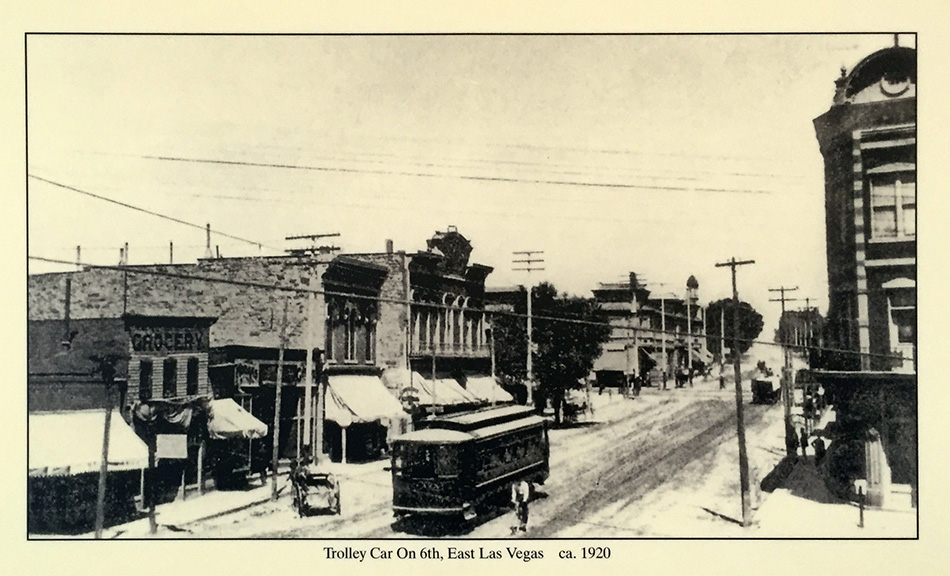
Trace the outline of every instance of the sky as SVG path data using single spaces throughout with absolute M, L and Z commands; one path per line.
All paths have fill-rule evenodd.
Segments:
M 493 267 L 489 287 L 549 281 L 563 291 L 588 296 L 598 283 L 623 281 L 631 270 L 650 281 L 653 291 L 683 295 L 687 277 L 697 276 L 701 303 L 731 296 L 730 271 L 714 266 L 732 257 L 756 260 L 738 271 L 739 295 L 766 316 L 767 330 L 774 328 L 780 310 L 769 287 L 798 286 L 795 296 L 827 311 L 823 165 L 811 121 L 830 108 L 836 78 L 872 52 L 894 44 L 887 35 L 338 36 L 29 36 L 27 45 L 28 172 L 28 252 L 32 256 L 74 261 L 78 244 L 86 264 L 116 264 L 122 244 L 129 242 L 129 264 L 167 263 L 173 241 L 175 263 L 192 262 L 206 251 L 204 231 L 82 194 L 80 190 L 240 238 L 212 236 L 223 256 L 271 255 L 308 244 L 284 240 L 291 235 L 340 233 L 330 241 L 349 253 L 382 251 L 390 238 L 398 250 L 419 251 L 435 231 L 454 226 L 473 243 L 472 261 Z M 544 271 L 531 274 L 512 270 L 513 251 L 543 250 Z M 31 260 L 30 273 L 71 268 Z M 901 35 L 900 44 L 914 47 L 914 35 Z

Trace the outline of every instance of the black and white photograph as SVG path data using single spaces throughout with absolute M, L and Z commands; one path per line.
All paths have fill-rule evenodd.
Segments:
M 404 559 L 556 561 L 609 559 L 622 540 L 918 539 L 917 39 L 915 30 L 877 28 L 873 32 L 769 33 L 303 33 L 25 33 L 26 271 L 26 373 L 10 384 L 25 388 L 26 469 L 15 469 L 25 487 L 26 540 L 320 540 L 310 553 L 322 562 Z M 578 541 L 541 552 L 532 541 Z

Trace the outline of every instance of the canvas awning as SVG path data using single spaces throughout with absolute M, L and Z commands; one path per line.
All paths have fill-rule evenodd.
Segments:
M 105 416 L 105 409 L 62 412 L 34 413 L 28 416 L 28 476 L 66 476 L 98 471 L 101 465 Z M 116 410 L 111 414 L 108 464 L 109 470 L 129 470 L 146 468 L 148 464 L 148 448 Z
M 506 391 L 498 385 L 494 378 L 490 376 L 469 376 L 466 381 L 466 390 L 481 400 L 488 402 L 513 402 L 514 398 Z
M 403 409 L 401 404 L 386 388 L 378 376 L 362 375 L 330 375 L 325 407 L 326 418 L 344 427 L 354 423 L 384 421 L 407 418 L 408 416 Z
M 267 425 L 259 420 L 231 399 L 219 399 L 211 401 L 208 425 L 209 438 L 214 439 L 229 439 L 236 438 L 247 439 L 260 438 L 266 436 L 268 429 Z
M 593 367 L 593 372 L 604 371 L 615 371 L 624 372 L 627 368 L 627 357 L 625 349 L 604 349 L 601 355 L 595 361 Z
M 438 378 L 434 380 L 427 379 L 417 372 L 413 372 L 412 385 L 418 393 L 418 404 L 423 405 L 446 405 L 479 404 L 484 403 L 478 397 L 464 389 L 456 380 L 448 378 Z

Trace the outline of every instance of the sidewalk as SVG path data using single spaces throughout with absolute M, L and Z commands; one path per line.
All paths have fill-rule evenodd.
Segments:
M 840 500 L 828 491 L 819 472 L 810 457 L 805 460 L 801 459 L 794 467 L 782 486 L 766 497 L 755 515 L 755 537 L 774 538 L 917 538 L 917 510 L 909 506 L 909 494 L 905 506 L 898 509 L 864 509 L 864 528 L 859 526 L 860 512 L 857 504 Z
M 821 468 L 815 465 L 813 456 L 799 457 L 788 475 L 772 493 L 765 496 L 754 517 L 755 537 L 800 538 L 917 538 L 917 509 L 910 506 L 910 486 L 892 485 L 889 508 L 865 508 L 862 528 L 858 504 L 839 498 L 828 490 L 825 484 Z M 835 421 L 835 412 L 829 407 L 814 428 L 819 431 L 824 430 L 829 423 Z
M 103 529 L 103 539 L 187 538 L 190 524 L 245 510 L 269 502 L 272 495 L 272 478 L 268 476 L 264 485 L 256 476 L 248 481 L 250 485 L 247 489 L 230 491 L 210 489 L 204 495 L 190 491 L 186 499 L 179 499 L 156 506 L 157 534 L 151 534 L 148 516 L 127 523 Z M 348 464 L 329 462 L 322 465 L 343 481 L 377 474 L 389 464 L 388 459 L 368 463 Z M 290 506 L 289 495 L 289 465 L 281 465 L 277 480 L 279 506 Z M 94 533 L 88 533 L 66 538 L 93 539 Z M 35 538 L 65 538 L 60 535 L 36 535 Z

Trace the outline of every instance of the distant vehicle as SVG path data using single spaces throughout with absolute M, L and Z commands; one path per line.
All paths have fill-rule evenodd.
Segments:
M 780 393 L 780 386 L 775 378 L 758 378 L 752 380 L 752 403 L 757 404 L 773 404 L 778 401 Z
M 522 480 L 543 484 L 549 473 L 549 447 L 547 420 L 534 414 L 530 408 L 522 406 L 507 406 L 420 421 L 424 428 L 394 438 L 392 454 L 393 508 L 395 516 L 411 515 L 437 515 L 475 518 L 479 507 L 509 494 L 511 485 Z
M 292 479 L 294 505 L 301 517 L 320 512 L 327 512 L 338 515 L 341 513 L 340 483 L 333 474 L 310 465 L 300 467 L 293 472 Z

